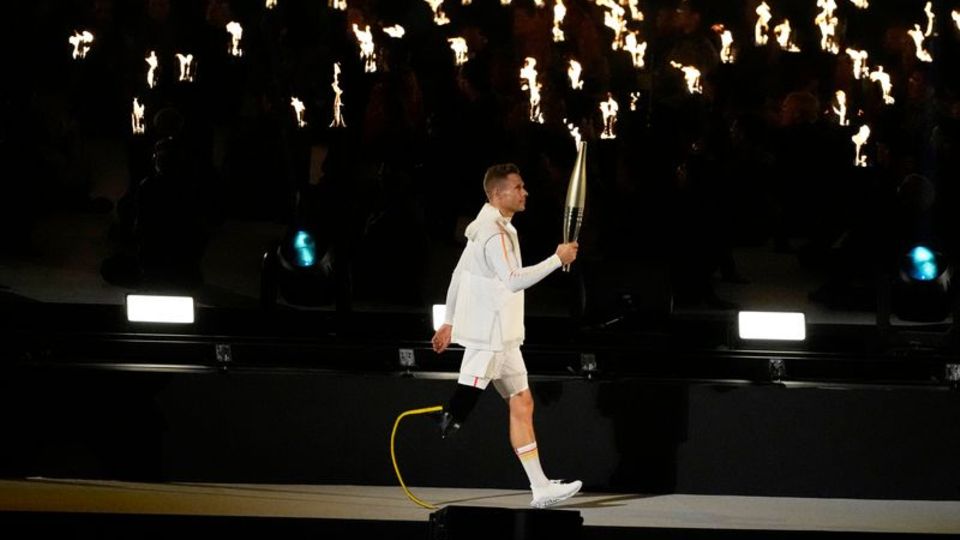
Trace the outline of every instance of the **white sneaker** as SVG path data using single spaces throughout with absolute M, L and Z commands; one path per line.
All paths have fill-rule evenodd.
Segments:
M 537 508 L 543 508 L 554 505 L 571 497 L 578 493 L 582 486 L 582 482 L 578 480 L 568 483 L 557 480 L 551 480 L 549 485 L 541 487 L 531 487 L 533 498 L 531 502 L 531 506 Z

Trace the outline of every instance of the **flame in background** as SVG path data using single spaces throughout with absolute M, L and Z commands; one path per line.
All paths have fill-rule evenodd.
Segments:
M 81 59 L 85 58 L 90 49 L 91 45 L 94 40 L 94 35 L 85 29 L 83 32 L 75 31 L 74 35 L 68 38 L 68 42 L 74 47 L 72 55 L 72 59 Z
M 450 20 L 442 10 L 442 5 L 444 0 L 424 0 L 430 7 L 434 14 L 434 21 L 437 26 L 442 26 L 450 23 Z
M 835 94 L 835 99 L 837 104 L 833 107 L 833 111 L 837 114 L 839 126 L 849 126 L 849 121 L 846 117 L 847 114 L 846 97 L 845 91 L 839 90 Z
M 581 64 L 577 61 L 572 59 L 569 62 L 567 73 L 571 83 L 571 88 L 577 90 L 583 89 L 583 81 L 581 80 L 582 68 Z
M 856 146 L 856 149 L 854 165 L 858 167 L 867 167 L 867 157 L 861 154 L 862 147 L 864 146 L 869 138 L 871 131 L 868 125 L 863 125 L 856 134 L 852 136 L 852 140 Z
M 136 96 L 133 100 L 133 106 L 131 114 L 132 130 L 133 134 L 142 134 L 145 132 L 144 121 L 145 106 L 139 102 Z
M 834 54 L 838 54 L 840 49 L 839 45 L 836 39 L 836 30 L 839 20 L 835 13 L 838 6 L 834 0 L 817 0 L 817 6 L 823 9 L 816 17 L 814 21 L 820 30 L 821 34 L 821 49 Z
M 237 21 L 231 21 L 226 26 L 227 32 L 231 34 L 231 44 L 228 50 L 229 54 L 238 57 L 242 57 L 243 52 L 240 46 L 243 30 L 242 26 Z
M 867 65 L 868 54 L 867 51 L 847 48 L 845 52 L 850 57 L 853 62 L 852 71 L 855 79 L 859 80 L 863 77 L 869 76 L 869 69 Z
M 774 28 L 774 32 L 778 43 L 783 50 L 790 52 L 800 52 L 800 50 L 791 38 L 792 30 L 788 19 L 784 19 L 784 22 Z
M 933 60 L 932 55 L 924 48 L 924 42 L 925 36 L 921 30 L 919 24 L 915 24 L 913 29 L 908 31 L 908 33 L 913 40 L 915 45 L 917 58 L 924 62 L 932 62 Z
M 565 36 L 564 32 L 560 27 L 566 15 L 566 8 L 562 0 L 556 0 L 553 10 L 553 17 L 554 15 L 552 31 L 554 42 L 561 42 L 565 41 Z
M 194 80 L 193 67 L 193 54 L 186 54 L 176 53 L 175 55 L 179 63 L 179 81 L 191 82 Z
M 889 74 L 884 72 L 882 65 L 878 65 L 876 71 L 870 73 L 870 80 L 880 84 L 883 94 L 883 99 L 885 104 L 890 105 L 895 104 L 895 99 L 891 96 L 892 86 L 891 79 Z
M 342 96 L 343 92 L 339 85 L 339 77 L 341 70 L 339 62 L 334 64 L 334 76 L 332 86 L 334 93 L 333 116 L 333 120 L 329 127 L 347 127 L 342 116 L 342 106 L 343 108 Z
M 617 103 L 613 98 L 611 94 L 608 93 L 608 99 L 605 101 L 600 103 L 599 106 L 603 119 L 603 130 L 601 134 L 601 139 L 616 139 L 615 129 L 617 118 L 617 114 L 619 107 Z
M 376 54 L 370 26 L 366 25 L 365 29 L 361 30 L 358 24 L 354 23 L 353 28 L 360 50 L 360 58 L 365 60 L 365 73 L 372 73 L 377 71 L 376 58 Z
M 721 40 L 720 58 L 722 63 L 729 64 L 734 63 L 735 59 L 735 55 L 733 51 L 733 37 L 731 31 L 725 28 L 723 24 L 715 24 L 712 28 L 719 36 Z
M 536 59 L 531 57 L 527 57 L 520 71 L 521 85 L 521 89 L 529 91 L 529 105 L 530 109 L 529 116 L 530 121 L 543 124 L 544 120 L 540 105 L 541 99 L 540 93 L 541 85 L 537 80 Z
M 693 94 L 698 94 L 702 93 L 702 88 L 700 80 L 701 72 L 696 67 L 683 65 L 674 61 L 670 61 L 670 65 L 683 72 L 687 86 L 688 91 Z
M 769 23 L 772 18 L 770 7 L 766 2 L 762 2 L 756 9 L 755 11 L 758 16 L 758 19 L 755 25 L 755 44 L 759 46 L 766 45 L 768 42 Z
M 298 127 L 302 128 L 306 126 L 307 124 L 304 118 L 305 106 L 301 100 L 296 97 L 291 97 L 291 105 L 294 110 Z
M 384 33 L 393 38 L 402 38 L 405 34 L 405 30 L 400 24 L 396 24 L 390 27 L 386 27 L 383 29 Z
M 455 65 L 460 66 L 467 62 L 468 58 L 468 48 L 465 39 L 461 37 L 454 37 L 447 40 L 450 44 L 450 46 L 455 56 Z
M 156 86 L 155 73 L 158 66 L 158 59 L 155 51 L 151 50 L 149 54 L 145 59 L 145 60 L 149 67 L 147 74 L 147 83 L 149 88 L 153 88 Z

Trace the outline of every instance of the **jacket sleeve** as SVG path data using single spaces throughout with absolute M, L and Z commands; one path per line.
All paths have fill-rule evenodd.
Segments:
M 467 256 L 468 249 L 466 247 L 463 251 L 453 272 L 446 296 L 446 307 L 445 311 L 444 324 L 452 325 L 455 312 L 460 279 L 465 260 Z
M 534 265 L 526 267 L 520 267 L 511 245 L 511 240 L 505 232 L 501 231 L 487 240 L 484 246 L 485 258 L 497 276 L 511 292 L 516 292 L 530 287 L 538 282 L 562 265 L 560 258 L 555 254 Z

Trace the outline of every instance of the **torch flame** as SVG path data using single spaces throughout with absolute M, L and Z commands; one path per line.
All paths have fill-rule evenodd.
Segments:
M 565 6 L 562 0 L 556 0 L 553 10 L 554 18 L 552 32 L 554 42 L 563 42 L 565 39 L 565 35 L 563 31 L 560 27 L 560 25 L 564 19 L 567 11 Z
M 639 99 L 641 95 L 639 91 L 635 91 L 630 93 L 630 106 L 629 104 L 630 111 L 637 111 L 637 104 Z
M 305 106 L 301 100 L 296 97 L 291 97 L 291 105 L 294 110 L 298 127 L 302 128 L 308 125 L 304 119 Z
M 776 36 L 777 41 L 782 49 L 791 52 L 800 52 L 800 50 L 791 39 L 792 30 L 788 19 L 784 19 L 784 22 L 774 28 L 774 32 Z
M 544 0 L 533 0 L 535 6 L 540 8 L 545 7 L 545 5 Z
M 358 24 L 354 23 L 353 30 L 358 42 L 360 49 L 360 58 L 365 60 L 365 73 L 371 73 L 376 72 L 377 68 L 376 63 L 376 55 L 371 30 L 368 24 L 364 30 L 360 30 Z
M 266 0 L 265 5 L 266 9 L 273 9 L 277 4 L 277 0 Z
M 689 93 L 698 94 L 702 93 L 702 87 L 700 81 L 701 72 L 696 68 L 692 66 L 685 66 L 674 61 L 670 61 L 671 66 L 675 67 L 683 72 Z
M 880 83 L 883 94 L 883 99 L 885 104 L 890 105 L 895 103 L 895 99 L 891 96 L 892 85 L 890 75 L 884 72 L 882 65 L 878 65 L 876 71 L 870 73 L 870 80 Z
M 155 80 L 155 71 L 158 66 L 158 59 L 156 55 L 155 51 L 151 50 L 149 54 L 145 59 L 146 62 L 149 66 L 147 74 L 147 83 L 149 88 L 154 88 L 156 83 Z
M 231 44 L 228 50 L 231 55 L 238 57 L 242 57 L 242 51 L 240 47 L 240 41 L 242 37 L 243 30 L 241 25 L 235 21 L 231 21 L 226 25 L 226 29 L 231 35 Z
M 569 66 L 567 71 L 571 84 L 572 89 L 579 90 L 583 89 L 583 82 L 580 77 L 582 72 L 582 66 L 578 61 L 571 59 L 569 62 Z
M 615 129 L 617 118 L 617 114 L 619 107 L 617 103 L 613 98 L 611 94 L 608 93 L 608 99 L 605 101 L 600 103 L 599 106 L 603 119 L 603 130 L 601 134 L 601 139 L 616 139 Z
M 867 0 L 851 0 L 851 1 L 857 8 L 862 9 L 867 9 L 869 6 L 869 1 Z
M 470 5 L 472 4 L 472 0 L 462 0 L 462 5 L 467 6 L 465 5 Z
M 960 10 L 952 10 L 951 15 L 951 17 L 957 27 L 958 30 L 960 30 Z
M 434 14 L 434 21 L 436 25 L 441 26 L 445 25 L 450 23 L 450 20 L 442 10 L 442 5 L 444 0 L 425 0 L 426 2 L 431 8 Z
M 642 68 L 645 66 L 645 62 L 644 58 L 647 47 L 647 42 L 642 42 L 638 43 L 637 34 L 636 32 L 628 32 L 626 35 L 625 42 L 623 48 L 631 55 L 634 67 L 638 68 Z
M 856 146 L 855 160 L 854 165 L 858 167 L 867 167 L 867 158 L 865 155 L 861 155 L 861 149 L 866 143 L 870 135 L 870 129 L 867 125 L 863 125 L 856 134 L 852 136 L 852 140 Z
M 333 120 L 329 127 L 346 127 L 344 120 L 343 121 L 341 110 L 343 106 L 342 97 L 343 92 L 339 85 L 339 77 L 341 70 L 339 62 L 334 64 L 334 77 L 332 85 L 334 93 L 333 116 Z
M 468 47 L 465 39 L 461 37 L 447 38 L 451 48 L 455 56 L 455 65 L 460 66 L 467 62 L 468 58 Z
M 868 55 L 867 51 L 852 49 L 847 47 L 846 51 L 847 55 L 852 59 L 853 63 L 852 71 L 855 79 L 859 80 L 863 77 L 869 76 L 869 69 L 867 65 L 867 61 Z
M 924 35 L 920 28 L 919 24 L 915 24 L 913 30 L 908 30 L 908 33 L 914 41 L 916 50 L 916 55 L 918 59 L 924 62 L 932 62 L 933 59 L 929 52 L 924 47 Z
M 929 37 L 933 34 L 935 18 L 935 14 L 932 10 L 932 2 L 928 1 L 925 5 L 924 11 L 927 16 L 927 25 L 926 30 L 924 34 L 925 37 Z
M 579 148 L 582 137 L 578 126 L 564 118 L 564 123 L 568 129 L 569 133 L 574 139 L 576 147 Z
M 817 7 L 821 7 L 822 11 L 815 17 L 815 23 L 819 28 L 821 32 L 821 41 L 820 43 L 822 50 L 835 54 L 839 54 L 839 45 L 836 40 L 836 29 L 839 19 L 834 13 L 838 6 L 834 0 L 817 0 Z
M 400 24 L 396 24 L 390 27 L 385 27 L 383 30 L 388 36 L 399 39 L 405 35 L 405 30 Z
M 85 58 L 94 40 L 94 36 L 91 32 L 84 30 L 83 32 L 75 31 L 74 35 L 68 38 L 68 42 L 74 47 L 72 55 L 73 59 L 81 59 Z
M 133 107 L 131 115 L 132 127 L 132 132 L 135 134 L 143 134 L 145 131 L 143 119 L 144 120 L 145 106 L 139 103 L 138 99 L 135 97 L 133 101 Z
M 759 46 L 766 45 L 768 42 L 768 38 L 767 33 L 769 29 L 769 23 L 772 18 L 770 7 L 766 2 L 762 2 L 755 11 L 759 17 L 755 26 L 755 44 Z
M 328 6 L 335 10 L 345 11 L 347 8 L 347 4 L 346 0 L 329 0 Z
M 844 91 L 838 90 L 835 94 L 837 105 L 833 106 L 833 110 L 838 116 L 838 121 L 840 126 L 845 126 L 849 125 L 849 121 L 846 117 L 847 112 L 846 99 L 846 95 Z
M 529 97 L 530 111 L 529 116 L 531 122 L 544 123 L 544 118 L 540 106 L 541 101 L 540 92 L 541 84 L 537 82 L 536 60 L 531 57 L 527 57 L 523 67 L 520 71 L 521 85 L 521 89 L 529 91 Z
M 184 55 L 180 53 L 176 53 L 176 56 L 179 62 L 180 69 L 179 76 L 179 81 L 192 82 L 194 78 L 193 71 L 193 55 L 191 54 Z
M 729 64 L 735 62 L 735 56 L 732 48 L 733 42 L 733 37 L 731 31 L 726 29 L 723 24 L 716 24 L 711 28 L 720 36 L 721 42 L 721 47 L 720 56 L 722 63 Z

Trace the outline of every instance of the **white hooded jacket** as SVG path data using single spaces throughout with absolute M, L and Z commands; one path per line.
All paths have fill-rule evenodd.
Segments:
M 466 229 L 467 244 L 454 271 L 447 293 L 445 323 L 452 325 L 452 340 L 466 348 L 499 351 L 520 347 L 524 339 L 524 290 L 538 282 L 562 265 L 560 258 L 555 254 L 530 267 L 523 267 L 517 233 L 508 218 L 503 217 L 495 207 L 487 203 L 482 208 L 476 218 Z

